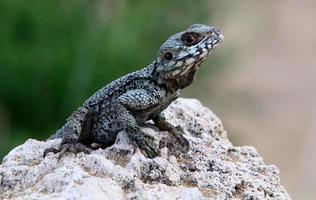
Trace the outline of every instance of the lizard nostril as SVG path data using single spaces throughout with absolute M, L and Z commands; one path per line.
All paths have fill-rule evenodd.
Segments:
M 170 52 L 166 52 L 163 57 L 164 57 L 164 59 L 168 60 L 172 60 L 173 56 L 174 55 Z

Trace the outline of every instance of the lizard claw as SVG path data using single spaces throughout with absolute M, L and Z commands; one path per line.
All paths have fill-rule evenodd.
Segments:
M 145 156 L 149 158 L 153 158 L 158 156 L 160 155 L 160 151 L 156 146 L 155 148 L 154 142 L 154 138 L 151 136 L 147 135 L 142 139 L 144 140 L 136 141 L 136 142 L 141 151 Z
M 190 144 L 188 140 L 184 137 L 184 131 L 182 127 L 181 126 L 177 126 L 175 127 L 178 133 L 176 135 L 175 133 L 176 139 L 180 144 L 182 147 L 183 145 L 183 150 L 186 151 L 188 151 L 190 146 Z
M 150 136 L 146 136 L 142 142 L 138 144 L 139 147 L 148 158 L 152 158 L 156 157 L 160 155 L 160 150 L 156 147 L 155 146 L 153 143 L 154 139 Z
M 44 159 L 47 155 L 47 154 L 51 152 L 55 154 L 59 152 L 56 148 L 52 147 L 48 148 L 46 148 L 43 153 L 43 155 Z
M 181 146 L 181 149 L 185 152 L 187 152 L 189 150 L 189 146 L 190 146 L 189 142 L 184 136 L 184 131 L 182 127 L 180 126 L 174 126 L 170 123 L 164 119 L 165 118 L 161 115 L 154 119 L 155 124 L 159 129 L 163 131 L 167 131 L 172 134 L 172 135 L 175 139 Z
M 154 137 L 151 136 L 146 134 L 137 128 L 127 128 L 126 131 L 131 140 L 136 143 L 139 148 L 144 155 L 149 158 L 153 158 L 161 154 L 159 148 L 156 147 L 154 143 Z
M 58 149 L 57 149 L 53 147 L 48 148 L 44 150 L 43 155 L 44 159 L 47 155 L 47 154 L 51 152 L 55 154 L 59 153 L 58 158 L 59 160 L 65 153 L 69 152 L 74 153 L 76 154 L 80 152 L 84 152 L 85 154 L 89 154 L 91 151 L 91 149 L 90 149 L 84 145 L 80 143 L 75 143 L 63 142 Z
M 158 148 L 151 146 L 146 145 L 142 146 L 139 145 L 139 149 L 140 148 L 142 153 L 147 157 L 150 158 L 154 158 L 160 155 L 160 152 Z

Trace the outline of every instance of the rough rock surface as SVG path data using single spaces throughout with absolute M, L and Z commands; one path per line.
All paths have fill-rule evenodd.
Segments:
M 5 157 L 0 168 L 0 199 L 119 199 L 184 199 L 188 200 L 203 199 L 290 199 L 285 189 L 280 185 L 279 172 L 275 166 L 265 164 L 261 157 L 253 147 L 246 146 L 242 147 L 235 147 L 230 143 L 220 120 L 208 109 L 202 106 L 197 100 L 189 99 L 178 99 L 165 111 L 165 115 L 173 124 L 182 126 L 191 144 L 189 152 L 183 153 L 170 134 L 147 128 L 142 129 L 148 133 L 154 135 L 161 148 L 162 155 L 153 159 L 145 158 L 138 149 L 133 146 L 127 138 L 124 132 L 119 133 L 116 143 L 109 148 L 95 150 L 89 155 L 82 153 L 75 154 L 69 153 L 58 159 L 58 155 L 50 154 L 44 159 L 42 155 L 45 148 L 58 145 L 60 139 L 44 142 L 30 139 L 22 145 L 15 148 Z

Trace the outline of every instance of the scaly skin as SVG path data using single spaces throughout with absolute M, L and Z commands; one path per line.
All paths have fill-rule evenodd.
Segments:
M 161 112 L 169 106 L 178 97 L 181 90 L 191 84 L 200 65 L 206 58 L 209 53 L 215 49 L 222 41 L 223 37 L 218 29 L 199 24 L 195 24 L 190 26 L 187 30 L 176 34 L 172 36 L 161 46 L 157 57 L 148 67 L 124 76 L 103 87 L 87 100 L 68 119 L 65 125 L 49 138 L 62 138 L 62 143 L 58 149 L 51 148 L 44 150 L 44 156 L 49 152 L 83 151 L 88 152 L 88 148 L 82 148 L 94 142 L 108 146 L 114 143 L 118 132 L 125 130 L 129 137 L 142 151 L 146 156 L 152 158 L 159 155 L 159 149 L 154 144 L 154 138 L 141 131 L 140 127 L 147 121 L 152 119 L 159 129 L 168 131 L 174 135 L 184 149 L 188 149 L 189 143 L 183 135 L 181 129 L 175 127 L 164 119 Z

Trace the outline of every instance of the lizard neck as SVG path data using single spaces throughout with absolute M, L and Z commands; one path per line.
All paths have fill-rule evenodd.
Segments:
M 171 78 L 166 78 L 166 74 L 165 73 L 157 72 L 157 70 L 156 70 L 159 66 L 158 67 L 158 63 L 156 60 L 148 66 L 148 70 L 150 71 L 151 75 L 151 76 L 159 85 L 163 85 L 165 87 L 169 90 L 174 91 L 178 91 L 188 86 L 194 81 L 197 70 L 191 70 L 187 73 L 181 76 L 179 76 Z

